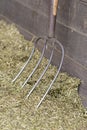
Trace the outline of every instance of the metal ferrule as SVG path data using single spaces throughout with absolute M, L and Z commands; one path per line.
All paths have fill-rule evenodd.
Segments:
M 50 16 L 49 29 L 49 37 L 55 37 L 55 32 L 56 20 L 57 12 L 58 4 L 58 0 L 51 0 L 50 12 Z

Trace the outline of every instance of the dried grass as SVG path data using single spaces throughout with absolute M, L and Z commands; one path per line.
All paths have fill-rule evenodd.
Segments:
M 35 111 L 35 107 L 41 98 L 53 77 L 56 71 L 56 67 L 51 65 L 50 65 L 49 69 L 37 88 L 32 94 L 28 100 L 25 100 L 25 96 L 32 86 L 37 80 L 40 74 L 46 65 L 48 60 L 44 58 L 39 68 L 35 74 L 27 84 L 25 88 L 21 90 L 21 85 L 31 71 L 34 66 L 36 63 L 40 55 L 40 53 L 36 50 L 35 54 L 29 66 L 28 66 L 21 77 L 13 84 L 11 82 L 13 78 L 20 69 L 28 57 L 29 53 L 30 53 L 33 46 L 33 44 L 29 41 L 25 40 L 23 36 L 19 33 L 18 29 L 16 28 L 14 24 L 7 24 L 4 20 L 0 21 L 0 130 L 85 130 L 86 127 L 87 129 L 87 112 L 83 105 L 82 106 L 81 100 L 78 94 L 78 89 L 80 82 L 81 81 L 77 78 L 69 76 L 67 73 L 61 73 L 54 84 L 52 89 L 47 96 L 45 100 L 37 111 L 36 109 Z

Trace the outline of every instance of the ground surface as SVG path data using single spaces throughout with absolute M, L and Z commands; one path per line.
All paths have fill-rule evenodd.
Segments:
M 24 38 L 13 24 L 11 25 L 6 24 L 6 22 L 2 21 L 0 21 L 0 130 L 86 130 L 87 126 L 87 114 L 85 109 L 82 105 L 81 100 L 78 94 L 78 87 L 80 83 L 80 80 L 76 78 L 70 76 L 66 73 L 60 73 L 60 74 L 53 86 L 53 87 L 42 104 L 41 105 L 38 110 L 34 109 L 39 101 L 46 90 L 48 86 L 52 80 L 56 71 L 56 67 L 50 65 L 49 70 L 48 70 L 37 88 L 32 94 L 29 99 L 25 99 L 26 95 L 33 85 L 37 80 L 47 63 L 47 60 L 44 58 L 39 68 L 31 79 L 23 89 L 21 89 L 21 86 L 24 81 L 32 70 L 32 69 L 35 65 L 40 55 L 41 54 L 37 51 L 36 51 L 31 62 L 20 77 L 15 83 L 11 83 L 12 80 L 17 73 L 23 65 L 27 59 L 30 52 L 33 46 L 31 41 L 26 41 Z

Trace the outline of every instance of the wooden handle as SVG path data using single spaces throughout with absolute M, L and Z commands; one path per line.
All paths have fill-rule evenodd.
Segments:
M 58 2 L 58 0 L 54 0 L 53 5 L 53 15 L 56 16 L 57 14 Z

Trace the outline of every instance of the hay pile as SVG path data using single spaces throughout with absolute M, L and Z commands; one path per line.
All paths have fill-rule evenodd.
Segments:
M 21 86 L 23 82 L 32 70 L 32 69 L 35 65 L 40 55 L 40 53 L 36 50 L 35 54 L 31 62 L 26 69 L 20 78 L 13 84 L 11 82 L 13 78 L 17 73 L 23 65 L 27 59 L 30 52 L 31 52 L 33 45 L 30 41 L 25 40 L 23 36 L 19 33 L 18 29 L 16 28 L 14 24 L 7 24 L 4 20 L 0 21 L 0 130 L 86 130 L 87 126 L 87 115 L 86 111 L 81 102 L 80 98 L 78 94 L 78 87 L 80 83 L 80 80 L 74 77 L 69 76 L 67 73 L 60 73 L 60 74 L 53 86 L 53 87 L 42 104 L 38 110 L 35 110 L 35 107 L 39 101 L 46 90 L 56 71 L 56 67 L 50 65 L 49 70 L 48 70 L 37 88 L 32 94 L 28 100 L 25 100 L 26 95 L 28 91 L 32 88 L 32 86 L 37 80 L 47 63 L 47 60 L 44 58 L 39 68 L 31 79 L 27 84 L 25 88 L 21 90 Z

